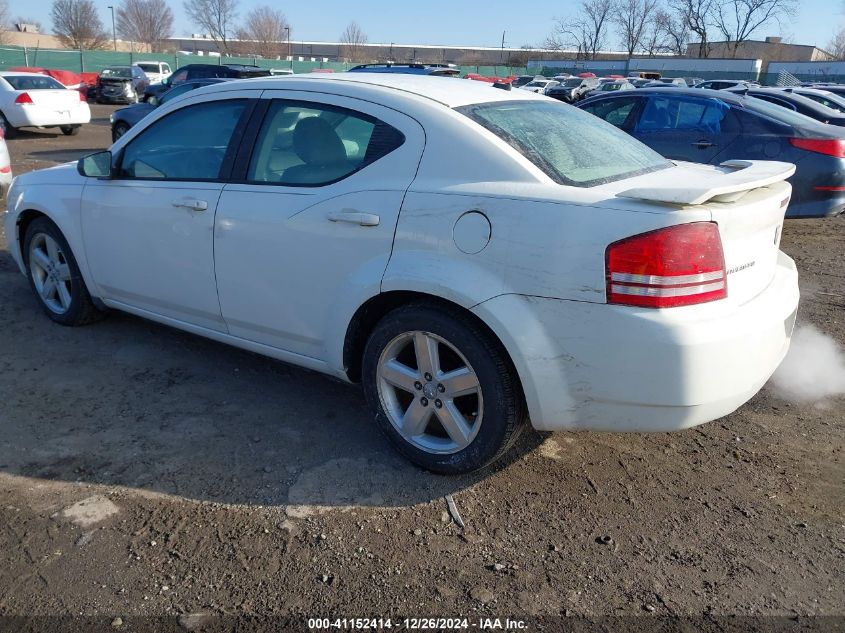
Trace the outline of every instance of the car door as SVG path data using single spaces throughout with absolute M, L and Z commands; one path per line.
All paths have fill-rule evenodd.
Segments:
M 402 200 L 415 175 L 425 143 L 421 124 L 396 110 L 345 97 L 296 91 L 267 91 L 263 118 L 254 139 L 245 139 L 245 152 L 238 155 L 241 182 L 225 185 L 218 205 L 215 244 L 216 271 L 221 308 L 231 334 L 303 356 L 325 360 L 327 333 L 345 326 L 358 306 L 368 297 L 377 294 L 390 253 Z
M 723 122 L 730 114 L 730 107 L 718 99 L 704 99 L 696 97 L 657 94 L 649 96 L 632 131 L 634 136 L 667 158 L 703 163 L 709 163 L 735 139 L 738 131 L 729 119 L 723 131 Z
M 156 120 L 135 135 L 117 152 L 115 176 L 105 180 L 89 179 L 84 188 L 81 206 L 82 227 L 86 258 L 100 296 L 108 302 L 225 332 L 217 295 L 213 258 L 214 211 L 231 163 L 240 128 L 253 102 L 247 99 L 248 91 L 238 93 L 223 93 L 194 100 Z

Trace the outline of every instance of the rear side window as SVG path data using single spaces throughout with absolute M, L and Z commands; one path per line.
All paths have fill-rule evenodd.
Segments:
M 28 90 L 51 89 L 66 89 L 63 85 L 51 77 L 45 76 L 31 76 L 20 75 L 16 76 L 6 76 L 2 78 L 11 86 L 13 90 Z
M 622 128 L 630 116 L 640 99 L 633 97 L 628 98 L 604 99 L 593 103 L 589 103 L 583 106 L 582 109 L 618 127 Z
M 329 184 L 347 177 L 398 148 L 404 141 L 404 136 L 392 126 L 363 113 L 324 104 L 274 99 L 266 115 L 257 139 L 247 176 L 248 182 L 294 186 L 317 186 Z
M 718 100 L 655 97 L 649 98 L 636 128 L 636 132 L 647 132 L 665 130 L 699 130 L 715 134 L 721 133 L 722 122 L 730 109 L 728 105 Z
M 551 178 L 560 184 L 586 187 L 623 179 L 669 167 L 671 163 L 642 143 L 599 118 L 575 108 L 561 104 L 531 101 L 481 103 L 455 109 L 501 138 L 547 174 Z
M 151 180 L 218 180 L 230 141 L 247 104 L 246 99 L 208 102 L 182 108 L 152 124 L 126 146 L 121 161 L 121 177 Z

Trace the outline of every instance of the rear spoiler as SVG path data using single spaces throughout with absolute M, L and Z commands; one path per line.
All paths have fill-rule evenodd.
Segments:
M 679 183 L 664 183 L 630 189 L 616 194 L 620 197 L 682 205 L 700 205 L 708 201 L 719 202 L 734 202 L 751 190 L 785 180 L 794 174 L 796 167 L 790 163 L 770 161 L 729 160 L 719 166 L 723 171 L 723 175 L 702 174 L 703 178 L 694 178 L 683 186 Z M 656 172 L 652 177 L 659 178 L 661 172 Z

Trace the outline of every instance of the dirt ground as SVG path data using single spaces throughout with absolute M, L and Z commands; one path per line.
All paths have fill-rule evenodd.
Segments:
M 0 615 L 105 615 L 115 628 L 132 629 L 133 616 L 170 616 L 189 629 L 207 615 L 288 616 L 301 625 L 306 617 L 479 617 L 598 616 L 845 615 L 845 467 L 845 399 L 802 405 L 785 401 L 769 386 L 731 416 L 695 429 L 673 434 L 620 435 L 591 433 L 527 434 L 503 465 L 473 477 L 445 478 L 424 473 L 398 458 L 370 422 L 359 388 L 119 313 L 93 326 L 68 330 L 46 319 L 6 251 L 5 237 L 0 235 Z M 845 219 L 788 221 L 782 247 L 799 263 L 803 294 L 799 317 L 845 345 Z M 92 106 L 95 120 L 75 138 L 34 131 L 9 142 L 15 174 L 65 161 L 109 145 L 108 106 Z M 466 527 L 460 528 L 447 512 L 446 494 L 453 497 Z

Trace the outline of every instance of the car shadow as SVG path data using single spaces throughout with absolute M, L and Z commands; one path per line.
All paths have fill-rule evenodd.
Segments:
M 9 378 L 0 384 L 5 432 L 0 444 L 0 472 L 40 479 L 121 486 L 181 496 L 190 499 L 237 504 L 285 506 L 289 514 L 303 516 L 329 508 L 357 506 L 407 506 L 430 501 L 465 489 L 533 449 L 543 440 L 539 434 L 526 432 L 505 459 L 483 471 L 466 476 L 444 477 L 425 472 L 401 458 L 377 429 L 365 405 L 360 389 L 312 372 L 113 311 L 108 318 L 90 327 L 66 328 L 53 324 L 42 312 L 15 266 L 0 265 L 0 371 Z M 0 262 L 11 257 L 0 250 Z

